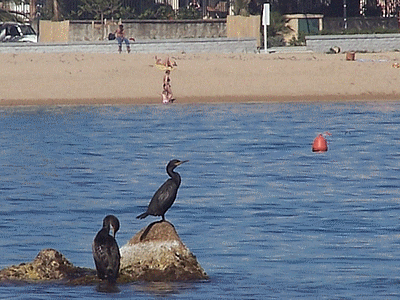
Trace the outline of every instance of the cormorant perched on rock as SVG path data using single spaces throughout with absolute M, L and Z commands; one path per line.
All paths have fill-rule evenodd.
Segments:
M 167 210 L 171 207 L 175 200 L 177 195 L 177 192 L 181 182 L 181 178 L 178 172 L 174 172 L 174 168 L 188 161 L 182 161 L 175 159 L 170 161 L 166 167 L 167 174 L 171 177 L 158 189 L 152 198 L 146 212 L 136 217 L 139 219 L 145 218 L 149 215 L 158 216 L 162 216 L 162 220 L 165 221 L 165 214 Z
M 103 223 L 103 227 L 97 234 L 94 240 L 92 247 L 92 251 L 99 279 L 107 279 L 111 283 L 115 283 L 117 278 L 119 274 L 120 260 L 120 254 L 118 245 L 115 239 L 115 234 L 119 229 L 120 225 L 119 221 L 114 215 L 109 215 L 104 218 Z M 109 235 L 110 225 L 113 229 L 113 236 Z

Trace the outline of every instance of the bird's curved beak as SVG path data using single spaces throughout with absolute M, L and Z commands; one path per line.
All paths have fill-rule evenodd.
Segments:
M 183 161 L 179 161 L 176 165 L 178 166 L 189 161 L 190 160 L 187 160 Z

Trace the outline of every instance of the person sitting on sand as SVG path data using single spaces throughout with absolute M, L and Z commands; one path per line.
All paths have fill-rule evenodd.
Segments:
M 118 52 L 121 53 L 122 51 L 122 42 L 124 42 L 125 43 L 127 48 L 127 52 L 130 53 L 130 44 L 129 40 L 125 37 L 125 32 L 122 24 L 120 24 L 115 32 L 119 48 L 118 47 Z
M 171 61 L 168 56 L 166 59 L 162 60 L 163 59 L 156 57 L 158 56 L 155 56 L 155 60 L 156 60 L 155 64 L 161 66 L 166 66 L 164 67 L 172 69 L 173 67 L 177 66 L 177 65 L 175 61 Z
M 161 58 L 158 58 L 156 55 L 155 58 L 155 64 L 158 65 L 163 65 Z
M 171 81 L 170 76 L 170 70 L 166 70 L 165 73 L 163 80 L 163 88 L 162 97 L 163 103 L 172 103 L 174 100 L 170 82 Z

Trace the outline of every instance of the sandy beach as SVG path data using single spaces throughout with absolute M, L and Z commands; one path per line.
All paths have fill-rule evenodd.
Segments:
M 400 70 L 395 64 L 400 62 L 400 52 L 389 53 L 356 53 L 356 61 L 346 61 L 345 53 L 333 54 L 301 53 L 241 54 L 170 54 L 171 59 L 176 60 L 177 66 L 171 73 L 171 84 L 177 103 L 259 102 L 278 101 L 336 101 L 359 100 L 400 100 Z M 161 97 L 163 72 L 155 66 L 155 55 L 164 58 L 169 54 L 131 54 L 50 53 L 46 54 L 21 53 L 17 54 L 0 54 L 1 71 L 0 105 L 49 105 L 80 104 L 161 104 Z

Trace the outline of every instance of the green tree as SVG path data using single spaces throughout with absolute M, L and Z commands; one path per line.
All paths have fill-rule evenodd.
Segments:
M 166 20 L 175 19 L 175 13 L 172 7 L 173 6 L 162 4 L 156 3 L 158 4 L 153 4 L 151 8 L 150 8 L 145 11 L 140 16 L 139 14 L 139 19 L 155 19 Z
M 115 14 L 115 18 L 118 19 L 133 19 L 136 17 L 136 13 L 134 8 L 127 6 L 125 7 L 121 7 Z
M 267 27 L 268 31 L 268 36 L 281 36 L 285 33 L 289 32 L 290 30 L 286 25 L 286 18 L 278 12 L 276 11 L 272 11 L 270 15 L 270 25 Z
M 268 47 L 271 47 L 284 46 L 285 44 L 283 37 L 284 34 L 290 31 L 290 30 L 286 25 L 286 21 L 285 17 L 280 14 L 280 13 L 276 11 L 272 11 L 270 15 L 270 24 L 267 28 L 268 32 Z
M 105 16 L 111 15 L 109 16 L 113 17 L 116 12 L 120 9 L 121 5 L 121 0 L 81 0 L 82 5 L 79 5 L 78 15 L 87 15 L 92 17 L 96 19 L 104 20 Z
M 17 4 L 21 4 L 22 0 L 2 0 L 4 1 L 0 1 L 0 2 L 4 3 L 2 4 L 5 5 L 6 8 L 8 6 L 8 4 L 13 3 Z
M 248 6 L 250 2 L 250 0 L 235 0 L 234 4 L 234 8 L 233 10 L 235 15 L 241 15 L 248 16 L 249 14 L 248 10 Z
M 18 13 L 14 12 L 11 13 L 9 12 L 10 8 L 10 4 L 21 4 L 21 0 L 7 0 L 9 1 L 2 0 L 4 1 L 0 1 L 3 5 L 1 9 L 0 7 L 0 20 L 1 22 L 8 21 L 19 21 L 23 22 L 26 16 L 22 13 Z
M 178 10 L 177 19 L 200 19 L 201 17 L 201 12 L 198 10 L 192 7 L 184 7 L 186 8 L 181 8 Z
M 15 17 L 12 13 L 11 15 L 8 11 L 1 9 L 0 10 L 0 22 L 17 21 L 18 21 L 17 17 Z
M 60 21 L 61 19 L 61 15 L 60 8 L 58 0 L 54 0 L 52 1 L 53 5 L 53 16 L 55 21 Z
M 59 21 L 63 20 L 65 16 L 64 13 L 65 0 L 36 0 L 36 4 L 40 6 L 39 12 L 40 10 L 41 19 L 57 21 Z

